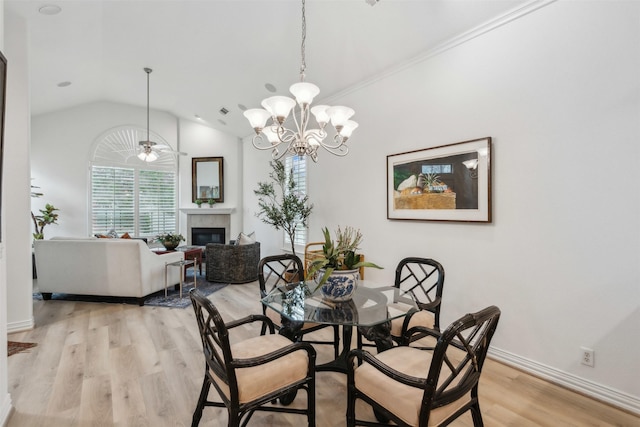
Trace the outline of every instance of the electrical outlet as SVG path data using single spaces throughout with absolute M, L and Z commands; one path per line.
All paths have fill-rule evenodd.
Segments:
M 585 347 L 581 347 L 581 364 L 592 367 L 594 366 L 594 350 Z

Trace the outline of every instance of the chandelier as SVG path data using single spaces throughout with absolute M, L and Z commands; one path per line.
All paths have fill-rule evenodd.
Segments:
M 346 142 L 358 125 L 355 121 L 349 120 L 354 113 L 353 109 L 343 106 L 318 105 L 311 107 L 314 98 L 320 91 L 316 85 L 304 81 L 306 66 L 305 51 L 306 31 L 305 0 L 302 0 L 302 30 L 300 82 L 294 84 L 289 88 L 295 99 L 284 96 L 274 96 L 264 99 L 261 104 L 263 108 L 248 109 L 243 113 L 256 133 L 252 140 L 254 147 L 260 150 L 272 150 L 272 158 L 279 159 L 287 154 L 301 156 L 308 156 L 317 163 L 318 148 L 322 147 L 331 153 L 338 156 L 345 156 L 349 150 Z M 325 141 L 328 134 L 324 129 L 330 121 L 336 132 L 332 139 Z M 293 110 L 292 116 L 296 129 L 290 129 L 283 125 Z M 312 113 L 318 126 L 311 129 L 310 117 Z M 272 122 L 267 125 L 269 118 Z

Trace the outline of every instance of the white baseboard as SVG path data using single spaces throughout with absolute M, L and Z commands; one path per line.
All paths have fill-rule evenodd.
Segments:
M 575 391 L 593 398 L 620 408 L 635 414 L 640 415 L 640 398 L 628 394 L 562 371 L 496 348 L 489 348 L 488 357 L 505 364 L 517 368 L 553 383 Z
M 31 319 L 22 321 L 16 322 L 7 323 L 7 332 L 8 334 L 25 331 L 31 330 L 35 327 L 35 323 L 33 317 Z
M 5 426 L 13 409 L 11 398 L 10 394 L 6 394 L 1 406 L 0 407 L 0 424 L 1 426 Z

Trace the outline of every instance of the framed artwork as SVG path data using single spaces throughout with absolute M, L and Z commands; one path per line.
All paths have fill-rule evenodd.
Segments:
M 387 219 L 402 220 L 450 221 L 491 223 L 491 137 L 484 138 L 397 154 L 387 155 Z
M 5 117 L 6 101 L 6 91 L 7 69 L 7 61 L 1 51 L 0 53 L 0 202 L 2 198 L 2 194 L 3 162 L 4 140 Z M 0 241 L 2 241 L 1 228 L 1 214 L 2 210 L 0 208 Z
M 196 203 L 196 199 L 205 202 L 211 198 L 217 203 L 222 203 L 224 200 L 223 167 L 223 157 L 205 157 L 201 158 L 192 158 L 192 202 Z

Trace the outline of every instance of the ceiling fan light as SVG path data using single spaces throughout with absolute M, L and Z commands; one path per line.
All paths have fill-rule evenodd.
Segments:
M 146 162 L 152 162 L 158 159 L 158 155 L 155 151 L 151 150 L 149 153 L 142 151 L 138 154 L 138 158 Z
M 281 124 L 285 121 L 289 114 L 292 108 L 296 105 L 296 101 L 291 98 L 283 96 L 274 96 L 264 99 L 262 102 L 262 106 Z
M 255 108 L 246 110 L 243 114 L 248 120 L 252 128 L 258 133 L 265 127 L 267 120 L 272 116 L 268 111 L 264 109 Z
M 354 110 L 348 107 L 342 106 L 334 106 L 327 109 L 326 113 L 330 118 L 331 122 L 334 127 L 338 128 L 338 126 L 344 126 L 347 121 L 355 114 Z
M 319 94 L 320 90 L 317 86 L 311 83 L 305 82 L 299 82 L 290 86 L 290 92 L 295 96 L 296 100 L 299 105 L 308 105 L 312 103 L 315 96 Z

